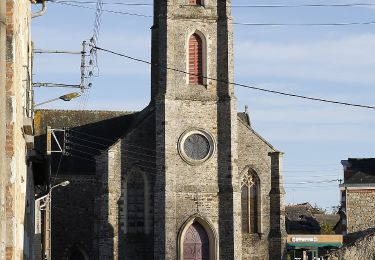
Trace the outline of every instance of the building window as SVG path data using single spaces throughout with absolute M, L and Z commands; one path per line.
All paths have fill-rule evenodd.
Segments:
M 258 220 L 259 194 L 258 196 L 259 188 L 259 179 L 257 175 L 253 170 L 249 169 L 242 177 L 241 186 L 241 207 L 242 225 L 242 229 L 243 233 L 259 233 Z
M 192 5 L 202 5 L 203 0 L 189 0 L 189 4 Z
M 145 185 L 144 180 L 142 174 L 136 172 L 130 175 L 127 184 L 127 233 L 145 233 Z
M 188 62 L 189 66 L 189 84 L 203 84 L 203 65 L 204 67 L 203 60 L 203 42 L 201 37 L 196 33 L 195 33 L 190 37 L 189 42 L 189 48 L 188 53 L 189 58 Z

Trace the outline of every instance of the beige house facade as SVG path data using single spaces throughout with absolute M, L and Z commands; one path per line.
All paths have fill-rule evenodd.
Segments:
M 29 159 L 29 153 L 33 147 L 32 110 L 32 93 L 31 89 L 32 65 L 32 46 L 30 33 L 31 21 L 31 0 L 1 0 L 0 5 L 0 133 L 0 259 L 12 260 L 27 259 L 34 259 L 33 239 L 34 235 L 34 187 L 32 169 L 32 163 Z

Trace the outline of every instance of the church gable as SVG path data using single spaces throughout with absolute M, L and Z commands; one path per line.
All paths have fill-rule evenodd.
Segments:
M 257 256 L 260 258 L 268 253 L 268 236 L 264 236 L 270 232 L 269 214 L 270 212 L 270 204 L 269 193 L 271 189 L 271 171 L 272 163 L 269 154 L 276 151 L 272 146 L 251 128 L 248 118 L 244 113 L 238 113 L 238 169 L 241 180 L 241 207 L 242 227 L 243 259 L 252 259 Z

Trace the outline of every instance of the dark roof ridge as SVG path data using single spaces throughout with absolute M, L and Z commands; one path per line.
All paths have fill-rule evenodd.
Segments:
M 138 114 L 131 124 L 129 128 L 129 129 L 122 134 L 112 145 L 108 147 L 105 151 L 107 151 L 113 148 L 119 141 L 123 139 L 135 129 L 136 129 L 139 124 L 140 124 L 147 118 L 155 111 L 155 107 L 151 104 L 150 104 L 144 108 L 144 109 L 140 111 L 135 113 L 135 114 L 139 113 Z

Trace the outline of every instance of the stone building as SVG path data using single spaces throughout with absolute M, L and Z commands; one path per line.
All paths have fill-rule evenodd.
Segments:
M 375 259 L 375 234 L 373 231 L 371 234 L 364 235 L 355 241 L 346 245 L 345 246 L 326 255 L 321 259 L 328 260 L 342 260 L 365 259 Z
M 344 182 L 340 185 L 341 197 L 342 220 L 341 225 L 342 225 L 343 235 L 347 235 L 348 238 L 357 232 L 375 228 L 375 217 L 373 213 L 373 209 L 375 206 L 375 158 L 366 158 L 362 159 L 356 158 L 350 158 L 347 160 L 343 160 L 342 164 L 344 167 Z
M 33 147 L 31 78 L 32 56 L 32 47 L 30 34 L 31 16 L 31 0 L 1 0 L 0 5 L 0 123 L 0 259 L 33 259 L 34 211 L 34 189 L 32 167 L 32 163 L 28 154 Z
M 233 82 L 233 40 L 231 20 L 230 1 L 198 0 L 154 0 L 154 24 L 152 28 L 152 67 L 151 102 L 144 110 L 134 113 L 121 113 L 98 111 L 76 111 L 42 110 L 35 114 L 35 129 L 39 145 L 43 146 L 46 126 L 61 129 L 68 127 L 60 138 L 65 139 L 65 156 L 53 158 L 53 172 L 58 180 L 69 180 L 71 185 L 53 190 L 52 198 L 52 259 L 59 259 L 216 259 L 282 259 L 285 255 L 285 212 L 283 203 L 284 195 L 281 170 L 282 153 L 277 150 L 253 130 L 247 113 L 237 113 L 233 85 L 227 82 Z

